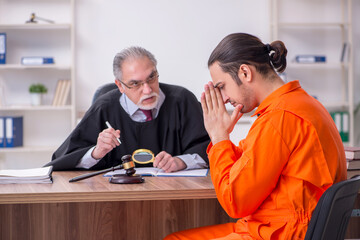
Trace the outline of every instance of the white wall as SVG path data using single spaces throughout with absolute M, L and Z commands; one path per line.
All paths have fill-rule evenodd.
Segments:
M 106 1 L 94 0 L 76 0 L 76 7 L 76 105 L 78 111 L 84 111 L 90 106 L 92 96 L 98 86 L 114 81 L 112 70 L 112 63 L 114 55 L 125 47 L 136 45 L 144 47 L 152 52 L 157 58 L 161 82 L 181 85 L 186 87 L 193 92 L 199 99 L 205 83 L 211 79 L 207 67 L 207 60 L 211 52 L 223 37 L 232 32 L 248 32 L 259 37 L 265 42 L 270 41 L 270 30 L 269 21 L 270 17 L 269 0 L 254 0 L 250 1 L 242 0 L 172 0 L 110 0 Z M 303 0 L 299 6 L 290 5 L 289 9 L 281 9 L 287 11 L 285 18 L 290 16 L 299 21 L 315 15 L 304 15 L 303 6 L 311 4 L 325 21 L 339 20 L 340 2 L 333 0 L 329 1 L 323 0 L 319 1 Z M 353 1 L 353 11 L 355 86 L 355 94 L 356 102 L 360 102 L 360 72 L 359 68 L 360 60 L 360 45 L 358 40 L 360 36 L 360 1 Z M 357 113 L 356 128 L 360 128 L 360 113 Z M 360 129 L 356 136 L 356 143 L 360 144 Z M 334 94 L 328 95 L 324 88 L 325 98 L 333 98 Z M 323 83 L 332 85 L 337 84 L 336 79 L 335 82 Z M 288 49 L 290 54 L 295 49 Z M 313 75 L 314 84 L 317 76 Z M 319 49 L 313 49 L 316 54 Z
M 105 83 L 114 81 L 112 70 L 112 61 L 116 53 L 129 46 L 136 45 L 144 47 L 153 53 L 158 61 L 158 68 L 161 82 L 182 85 L 194 92 L 199 99 L 204 84 L 211 79 L 207 67 L 207 61 L 211 52 L 221 39 L 231 32 L 251 32 L 266 41 L 269 39 L 269 20 L 268 1 L 260 0 L 249 1 L 241 0 L 183 0 L 179 1 L 157 0 L 111 0 L 107 1 L 91 0 L 76 0 L 76 60 L 77 70 L 76 98 L 78 110 L 86 110 L 90 105 L 92 96 L 97 87 Z

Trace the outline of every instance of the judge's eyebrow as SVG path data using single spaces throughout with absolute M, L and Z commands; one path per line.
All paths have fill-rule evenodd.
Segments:
M 153 75 L 157 73 L 157 70 L 156 69 L 154 70 L 147 76 L 145 82 L 147 80 Z M 143 80 L 138 80 L 133 79 L 129 80 L 129 82 L 140 82 Z

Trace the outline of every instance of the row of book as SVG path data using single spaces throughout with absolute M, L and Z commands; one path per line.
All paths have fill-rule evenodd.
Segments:
M 67 79 L 60 79 L 62 80 L 58 80 L 54 95 L 53 101 L 52 104 L 54 106 L 62 106 L 67 104 L 68 100 L 70 95 L 71 81 Z
M 23 146 L 23 117 L 15 117 L 9 116 L 3 117 L 5 116 L 0 116 L 0 148 L 7 148 Z

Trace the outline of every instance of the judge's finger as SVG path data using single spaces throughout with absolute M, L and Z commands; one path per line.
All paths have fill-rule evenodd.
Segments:
M 113 138 L 109 138 L 105 137 L 107 138 L 102 138 L 98 141 L 97 146 L 98 144 L 101 148 L 108 149 L 112 150 L 113 148 L 117 147 L 117 141 L 112 139 Z
M 154 167 L 158 167 L 159 163 L 164 157 L 164 156 L 166 153 L 167 152 L 163 151 L 159 153 L 155 156 L 155 158 L 153 164 Z
M 120 144 L 118 140 L 120 137 L 120 130 L 117 130 L 112 133 L 113 135 L 112 136 L 112 140 L 115 142 L 116 146 L 119 146 Z
M 113 134 L 107 132 L 104 132 L 100 133 L 97 141 L 97 145 L 101 146 L 101 147 L 105 144 L 107 144 L 111 146 L 111 150 L 112 149 L 119 145 L 119 144 L 116 138 Z
M 163 170 L 168 173 L 171 172 L 175 171 L 176 165 L 174 161 L 169 161 L 162 167 L 162 171 Z
M 100 140 L 101 141 L 106 142 L 104 143 L 111 144 L 117 146 L 118 143 L 116 138 L 119 136 L 117 132 L 113 129 L 107 129 L 105 130 L 99 134 Z M 118 129 L 117 131 L 119 131 Z
M 172 157 L 169 153 L 165 152 L 165 154 L 164 154 L 162 159 L 159 162 L 157 167 L 163 169 L 166 164 L 170 161 L 171 161 Z
M 96 156 L 97 156 L 96 158 L 101 158 L 109 152 L 115 147 L 117 146 L 114 144 L 110 144 L 105 142 L 101 140 L 98 140 L 96 146 L 96 154 L 97 152 Z M 100 157 L 99 157 L 99 153 L 102 156 Z
M 120 138 L 120 132 L 121 134 L 120 130 L 116 130 L 115 133 L 114 133 L 116 138 Z

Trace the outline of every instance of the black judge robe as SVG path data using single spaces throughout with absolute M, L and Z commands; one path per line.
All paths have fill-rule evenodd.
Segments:
M 160 87 L 166 97 L 156 118 L 147 122 L 137 122 L 133 121 L 120 104 L 119 99 L 121 95 L 120 91 L 117 89 L 112 90 L 98 98 L 97 100 L 88 110 L 81 121 L 59 148 L 53 153 L 52 160 L 44 166 L 53 166 L 53 170 L 74 170 L 80 160 L 90 148 L 96 145 L 98 135 L 103 129 L 107 128 L 105 121 L 109 121 L 112 127 L 121 131 L 120 136 L 122 144 L 111 151 L 95 165 L 89 169 L 94 170 L 99 170 L 115 166 L 121 163 L 121 157 L 127 154 L 131 154 L 137 149 L 141 148 L 150 149 L 155 155 L 164 150 L 173 156 L 198 153 L 208 164 L 206 148 L 210 141 L 203 124 L 203 118 L 201 106 L 194 95 L 188 90 L 182 87 L 160 83 Z M 145 165 L 139 167 L 152 166 L 152 163 Z

